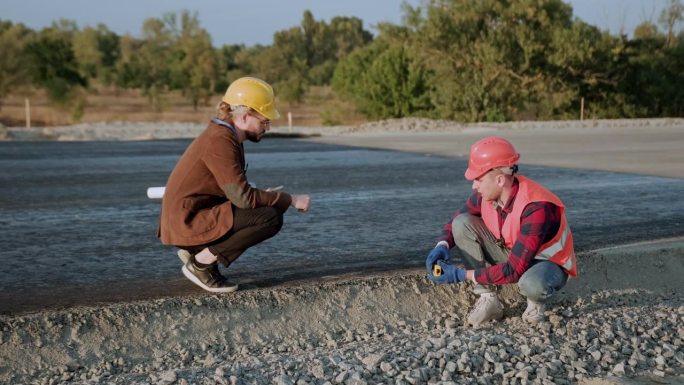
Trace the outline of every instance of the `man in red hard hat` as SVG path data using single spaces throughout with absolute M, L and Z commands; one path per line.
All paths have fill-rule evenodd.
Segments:
M 497 296 L 493 285 L 517 283 L 520 291 L 527 299 L 527 307 L 522 316 L 523 320 L 534 323 L 544 320 L 545 303 L 552 295 L 564 286 L 569 276 L 575 277 L 577 273 L 572 234 L 566 220 L 564 204 L 558 197 L 539 184 L 526 177 L 517 174 L 519 154 L 511 143 L 502 137 L 490 136 L 480 140 L 471 146 L 468 168 L 465 173 L 466 180 L 473 181 L 473 191 L 465 204 L 444 227 L 436 247 L 431 251 L 426 260 L 426 267 L 429 279 L 437 283 L 446 284 L 471 281 L 479 298 L 468 317 L 468 323 L 476 327 L 492 320 L 497 320 L 503 317 L 503 306 Z M 450 249 L 455 249 L 465 262 L 465 269 L 455 265 L 450 258 Z

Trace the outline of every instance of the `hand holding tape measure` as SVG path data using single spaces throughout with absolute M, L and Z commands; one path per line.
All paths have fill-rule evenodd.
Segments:
M 463 282 L 466 278 L 466 270 L 454 265 L 450 259 L 448 246 L 444 242 L 440 242 L 430 253 L 426 259 L 426 269 L 428 273 L 428 278 L 435 283 L 446 284 Z

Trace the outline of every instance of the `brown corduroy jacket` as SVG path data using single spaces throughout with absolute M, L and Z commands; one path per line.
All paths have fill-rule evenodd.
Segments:
M 270 206 L 286 211 L 291 203 L 291 196 L 283 192 L 269 192 L 250 187 L 245 174 L 244 149 L 233 129 L 212 121 L 208 126 L 188 147 L 173 170 L 167 182 L 162 203 L 158 235 L 163 244 L 181 246 L 195 246 L 207 244 L 223 236 L 233 227 L 233 206 L 245 209 Z

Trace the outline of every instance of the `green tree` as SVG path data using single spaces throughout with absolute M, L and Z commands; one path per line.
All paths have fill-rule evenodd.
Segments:
M 315 85 L 325 85 L 330 84 L 335 68 L 339 62 L 355 50 L 364 47 L 372 41 L 372 35 L 367 31 L 363 29 L 363 23 L 360 19 L 353 17 L 333 17 L 329 25 L 320 22 L 317 34 L 311 38 L 312 45 L 307 45 L 307 49 L 314 51 L 313 59 L 308 65 L 310 82 Z
M 99 24 L 96 28 L 86 27 L 81 30 L 74 33 L 72 41 L 75 56 L 79 64 L 79 70 L 82 76 L 91 79 L 97 79 L 105 84 L 109 84 L 113 81 L 115 68 L 117 62 L 120 56 L 120 48 L 118 35 L 110 31 L 104 24 Z
M 301 25 L 302 37 L 300 41 L 303 45 L 300 48 L 305 58 L 305 64 L 309 71 L 308 78 L 312 85 L 325 85 L 330 83 L 335 67 L 339 61 L 356 49 L 367 45 L 372 39 L 372 35 L 367 31 L 363 29 L 363 23 L 360 19 L 353 17 L 333 17 L 329 25 L 323 21 L 316 21 L 311 12 L 307 10 L 304 13 Z
M 547 80 L 544 75 L 547 55 L 553 52 L 552 41 L 553 32 L 558 29 L 569 29 L 572 25 L 572 9 L 560 0 L 484 0 L 475 2 L 464 0 L 432 1 L 426 6 L 425 17 L 417 17 L 416 13 L 411 14 L 414 24 L 413 45 L 416 51 L 424 57 L 429 69 L 435 73 L 434 93 L 432 97 L 438 117 L 470 121 L 513 119 L 525 113 L 530 105 L 541 99 Z
M 30 82 L 26 58 L 24 54 L 25 41 L 30 32 L 28 29 L 21 24 L 13 24 L 10 22 L 0 21 L 0 52 L 3 52 L 0 56 L 0 110 L 2 107 L 2 100 L 10 93 L 19 87 L 28 85 Z
M 269 80 L 274 82 L 280 96 L 286 100 L 296 102 L 300 101 L 310 85 L 330 85 L 335 68 L 340 60 L 355 50 L 368 44 L 372 39 L 372 35 L 363 29 L 363 25 L 361 19 L 350 17 L 334 17 L 329 24 L 323 21 L 316 21 L 311 12 L 307 10 L 304 14 L 300 26 L 274 33 L 274 44 L 254 56 L 253 69 L 255 73 L 262 74 Z
M 184 10 L 178 15 L 170 12 L 159 18 L 151 18 L 144 21 L 142 41 L 125 35 L 120 41 L 121 49 L 121 59 L 117 66 L 117 82 L 120 86 L 130 88 L 141 88 L 155 110 L 160 111 L 164 108 L 164 96 L 169 90 L 176 89 L 181 90 L 196 110 L 201 100 L 207 101 L 216 88 L 221 59 L 219 54 L 213 47 L 208 32 L 201 27 L 197 15 Z
M 429 111 L 428 89 L 426 73 L 408 53 L 404 47 L 392 47 L 380 55 L 374 60 L 365 77 L 365 82 L 367 86 L 365 93 L 368 99 L 368 105 L 367 114 L 372 118 L 396 118 L 415 115 Z
M 551 49 L 546 58 L 547 64 L 543 67 L 546 87 L 538 94 L 537 107 L 540 111 L 539 116 L 551 118 L 578 118 L 581 97 L 585 99 L 585 112 L 587 116 L 607 118 L 635 116 L 636 112 L 633 106 L 620 99 L 619 86 L 625 79 L 624 63 L 626 62 L 624 37 L 615 37 L 581 21 L 574 21 L 570 28 L 557 29 L 552 32 Z
M 643 22 L 636 27 L 633 34 L 635 39 L 639 40 L 644 39 L 655 38 L 658 34 L 658 29 L 656 25 L 650 22 Z
M 226 90 L 232 79 L 236 79 L 251 71 L 247 68 L 243 68 L 249 66 L 249 63 L 243 63 L 241 58 L 245 55 L 243 54 L 247 49 L 243 44 L 236 45 L 225 45 L 218 49 L 218 54 L 217 65 L 218 69 L 216 82 L 214 88 L 214 93 L 224 93 Z
M 354 52 L 339 62 L 335 70 L 332 81 L 332 87 L 334 91 L 342 97 L 351 100 L 355 102 L 360 111 L 364 112 L 366 83 L 365 75 L 377 57 L 388 49 L 388 44 L 379 39 L 367 46 Z
M 623 79 L 619 84 L 619 90 L 624 99 L 626 104 L 635 106 L 636 111 L 635 116 L 684 116 L 684 110 L 684 67 L 684 38 L 676 37 L 674 43 L 668 43 L 668 36 L 659 33 L 647 38 L 641 38 L 626 42 L 623 52 L 622 59 L 618 64 L 618 71 L 624 74 Z
M 78 31 L 78 27 L 75 21 L 61 18 L 51 23 L 51 26 L 42 30 L 41 33 L 55 38 L 63 38 L 71 41 L 73 37 Z
M 359 110 L 370 118 L 378 119 L 420 115 L 428 115 L 432 109 L 429 98 L 428 74 L 417 59 L 411 56 L 408 50 L 399 45 L 391 46 L 387 43 L 379 40 L 365 48 L 356 51 L 340 62 L 335 71 L 332 83 L 334 90 L 342 96 L 354 100 Z
M 101 65 L 101 53 L 98 48 L 97 31 L 91 27 L 87 27 L 75 33 L 73 39 L 73 46 L 74 54 L 79 65 L 79 71 L 82 76 L 86 78 L 96 78 L 98 70 Z
M 684 113 L 684 76 L 684 33 L 680 32 L 676 38 L 674 43 L 665 52 L 665 56 L 661 66 L 663 85 L 663 100 L 667 101 L 662 110 L 660 116 L 684 117 Z
M 310 52 L 307 48 L 306 38 L 301 28 L 296 27 L 288 30 L 281 31 L 274 33 L 274 45 L 263 50 L 255 56 L 253 61 L 256 73 L 273 82 L 278 92 L 279 97 L 290 102 L 300 102 L 309 85 L 310 58 Z
M 65 35 L 55 34 L 49 30 L 40 33 L 26 44 L 25 52 L 29 61 L 29 69 L 33 84 L 45 89 L 50 100 L 55 103 L 62 105 L 66 105 L 75 100 L 79 93 L 79 89 L 87 85 L 86 79 L 80 75 L 77 62 L 69 39 Z
M 335 17 L 331 19 L 330 28 L 334 42 L 334 58 L 340 60 L 344 58 L 352 52 L 369 44 L 373 39 L 372 34 L 363 28 L 363 23 L 361 19 L 354 17 Z
M 684 5 L 681 0 L 670 0 L 668 6 L 661 12 L 660 21 L 667 31 L 667 37 L 666 44 L 668 47 L 672 47 L 676 45 L 676 31 L 677 27 L 684 19 Z
M 116 83 L 119 87 L 126 88 L 141 88 L 143 84 L 142 78 L 144 77 L 142 66 L 139 63 L 139 59 L 137 53 L 143 45 L 143 41 L 135 38 L 129 35 L 123 35 L 120 40 L 121 57 L 120 58 L 116 65 Z
M 121 40 L 121 59 L 117 67 L 117 85 L 127 88 L 140 88 L 156 112 L 163 110 L 165 101 L 164 94 L 170 89 L 171 79 L 171 71 L 169 65 L 172 61 L 172 57 L 174 42 L 174 30 L 175 20 L 170 20 L 170 15 L 166 15 L 161 19 L 151 18 L 146 20 L 143 25 L 143 40 L 137 40 L 129 36 L 124 36 Z
M 181 89 L 183 93 L 192 103 L 196 111 L 200 100 L 207 100 L 213 93 L 218 75 L 219 63 L 219 57 L 212 46 L 210 35 L 201 27 L 196 14 L 191 14 L 187 11 L 182 11 L 181 16 L 179 30 L 174 50 L 176 60 L 172 63 L 174 83 L 175 88 Z

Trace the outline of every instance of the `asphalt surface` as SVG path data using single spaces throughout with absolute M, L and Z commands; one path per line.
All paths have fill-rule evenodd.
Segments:
M 127 142 L 0 142 L 0 285 L 0 313 L 13 313 L 48 308 L 199 293 L 199 289 L 183 278 L 174 248 L 162 246 L 155 237 L 160 203 L 146 198 L 146 187 L 162 185 L 190 140 Z M 312 207 L 310 213 L 287 212 L 283 230 L 274 238 L 249 250 L 224 273 L 248 287 L 276 285 L 296 280 L 419 267 L 446 222 L 463 203 L 471 187 L 462 177 L 466 161 L 444 157 L 312 143 L 300 140 L 268 138 L 259 144 L 247 144 L 248 178 L 260 187 L 284 185 L 287 192 L 312 194 Z M 648 240 L 684 235 L 684 212 L 679 204 L 684 186 L 682 179 L 523 165 L 520 172 L 546 185 L 565 201 L 577 251 Z

